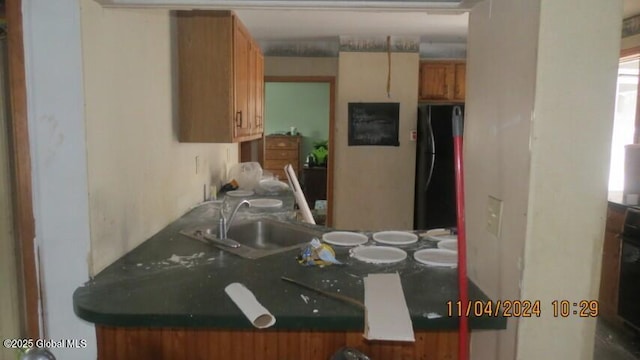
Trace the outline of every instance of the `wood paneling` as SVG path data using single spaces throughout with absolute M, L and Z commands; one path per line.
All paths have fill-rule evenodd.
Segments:
M 362 351 L 373 359 L 388 360 L 453 360 L 457 359 L 457 333 L 453 331 L 449 332 L 437 332 L 417 331 L 415 343 L 375 341 L 365 340 L 360 332 L 300 331 L 265 330 L 240 330 L 236 331 L 207 329 L 167 329 L 121 328 L 97 326 L 96 331 L 99 360 L 144 359 L 162 360 L 227 359 L 278 360 L 282 359 L 309 360 L 328 360 L 340 347 L 349 346 Z
M 12 176 L 12 186 L 14 191 L 13 206 L 13 212 L 15 227 L 15 236 L 18 242 L 21 276 L 20 282 L 22 287 L 23 305 L 21 312 L 24 323 L 24 336 L 32 338 L 39 338 L 39 327 L 38 304 L 39 292 L 37 275 L 34 243 L 35 235 L 35 222 L 33 214 L 31 168 L 28 131 L 26 86 L 22 18 L 22 0 L 15 0 L 6 2 L 6 10 L 8 33 L 9 98 L 10 110 L 10 149 Z
M 607 218 L 603 247 L 600 284 L 599 293 L 599 304 L 600 316 L 604 319 L 613 324 L 621 324 L 621 321 L 617 314 L 620 265 L 621 247 L 621 242 L 620 235 L 622 231 L 625 215 L 625 211 L 623 207 L 608 205 Z

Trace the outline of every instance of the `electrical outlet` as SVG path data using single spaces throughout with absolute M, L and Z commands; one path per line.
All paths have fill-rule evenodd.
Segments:
M 487 231 L 497 237 L 499 237 L 500 233 L 501 226 L 502 208 L 502 200 L 496 198 L 492 196 L 488 196 L 487 215 Z

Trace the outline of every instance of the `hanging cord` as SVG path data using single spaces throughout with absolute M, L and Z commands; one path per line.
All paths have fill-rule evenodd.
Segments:
M 390 90 L 391 86 L 391 45 L 390 36 L 387 36 L 387 46 L 388 68 L 387 85 L 387 89 L 386 87 L 387 93 L 387 98 L 391 98 Z

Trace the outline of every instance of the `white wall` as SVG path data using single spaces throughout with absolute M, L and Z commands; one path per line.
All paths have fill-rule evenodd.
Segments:
M 337 76 L 338 64 L 338 57 L 281 57 L 265 56 L 265 76 Z
M 535 1 L 519 2 L 506 0 L 479 3 L 470 14 L 468 47 L 466 109 L 464 148 L 466 221 L 468 238 L 469 277 L 493 299 L 520 299 L 519 283 L 522 269 L 522 260 L 526 230 L 529 177 L 529 139 L 535 87 L 536 55 L 539 5 Z M 515 359 L 516 319 L 508 319 L 507 330 L 495 332 L 477 332 L 472 335 L 472 353 L 474 359 Z M 485 213 L 489 195 L 503 200 L 503 213 L 501 235 L 498 239 L 486 231 Z
M 635 47 L 640 47 L 640 34 L 632 36 L 630 36 L 622 39 L 621 42 L 621 49 L 627 49 Z
M 391 97 L 387 98 L 387 72 L 388 62 L 386 53 L 341 52 L 339 56 L 339 74 L 334 144 L 335 148 L 334 167 L 334 224 L 336 228 L 377 230 L 382 229 L 411 229 L 413 225 L 413 206 L 416 142 L 409 142 L 409 131 L 416 127 L 418 86 L 419 57 L 418 53 L 393 53 L 391 57 Z M 348 102 L 400 102 L 399 147 L 348 146 Z
M 595 320 L 553 318 L 551 300 L 596 299 L 606 207 L 606 184 L 613 112 L 614 91 L 621 16 L 621 2 L 583 1 L 565 0 L 516 2 L 507 0 L 478 3 L 470 15 L 467 72 L 467 99 L 465 131 L 466 211 L 470 277 L 494 299 L 525 299 L 542 301 L 542 317 L 522 320 L 509 319 L 507 331 L 475 332 L 472 337 L 472 359 L 591 359 Z M 486 209 L 488 195 L 503 199 L 503 221 L 500 237 L 495 237 L 486 231 Z
M 34 213 L 36 229 L 36 243 L 40 252 L 40 268 L 44 306 L 44 324 L 42 336 L 49 339 L 87 339 L 88 349 L 57 349 L 53 351 L 58 359 L 83 360 L 96 358 L 96 347 L 93 326 L 74 316 L 72 304 L 72 292 L 88 279 L 89 223 L 86 147 L 83 111 L 82 64 L 80 21 L 78 0 L 39 1 L 35 0 L 23 0 L 23 19 L 30 147 L 32 166 Z
M 526 245 L 522 281 L 522 297 L 526 299 L 539 299 L 547 304 L 556 299 L 566 299 L 572 302 L 598 298 L 607 198 L 609 163 L 619 53 L 622 6 L 621 1 L 580 0 L 580 7 L 572 0 L 542 0 L 541 6 L 534 113 L 531 135 L 531 167 Z M 565 319 L 553 317 L 549 310 L 539 319 L 523 319 L 518 329 L 518 359 L 558 358 L 563 359 L 590 359 L 592 355 L 596 320 L 576 317 Z M 556 341 L 561 335 L 563 342 Z
M 96 273 L 185 213 L 188 208 L 203 200 L 203 186 L 213 184 L 220 188 L 220 182 L 226 180 L 226 165 L 237 162 L 237 145 L 223 144 L 190 144 L 178 142 L 176 80 L 175 39 L 173 21 L 168 10 L 112 9 L 103 8 L 93 0 L 82 0 L 81 5 L 82 31 L 82 47 L 84 59 L 85 113 L 87 128 L 88 178 L 91 231 L 92 273 Z M 200 163 L 196 174 L 196 156 Z

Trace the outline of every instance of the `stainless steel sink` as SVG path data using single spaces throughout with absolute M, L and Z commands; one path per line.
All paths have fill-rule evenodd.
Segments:
M 221 249 L 245 258 L 254 259 L 302 248 L 315 237 L 320 237 L 323 233 L 300 225 L 281 222 L 270 219 L 262 219 L 254 221 L 237 222 L 228 229 L 228 239 L 227 243 L 216 238 L 216 227 L 198 227 L 184 230 L 180 233 L 191 238 L 211 244 Z M 241 245 L 236 247 L 229 246 L 237 242 Z

